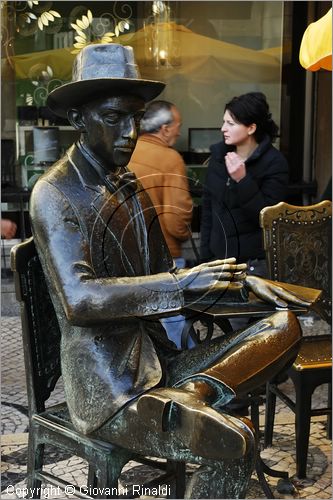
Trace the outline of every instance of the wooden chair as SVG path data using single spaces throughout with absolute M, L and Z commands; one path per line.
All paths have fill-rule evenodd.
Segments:
M 109 498 L 117 498 L 118 480 L 123 466 L 131 460 L 146 464 L 165 471 L 163 475 L 145 485 L 151 487 L 157 484 L 167 484 L 174 478 L 175 489 L 170 488 L 172 498 L 183 498 L 185 487 L 185 466 L 184 462 L 151 460 L 106 442 L 81 434 L 73 428 L 66 403 L 46 407 L 47 402 L 61 374 L 60 361 L 60 340 L 61 334 L 32 237 L 12 248 L 11 263 L 15 278 L 16 296 L 21 305 L 21 317 L 29 412 L 29 435 L 27 473 L 28 477 L 27 484 L 30 498 L 40 498 L 42 482 L 64 488 L 69 485 L 61 478 L 44 470 L 44 446 L 52 445 L 61 450 L 83 458 L 88 462 L 89 468 L 87 487 L 105 492 L 107 487 L 113 494 Z M 75 496 L 87 498 L 86 494 L 80 494 L 80 488 L 75 488 Z M 135 498 L 129 495 L 125 498 Z
M 324 201 L 315 205 L 300 207 L 282 202 L 274 206 L 264 208 L 260 214 L 260 224 L 263 230 L 263 238 L 270 279 L 321 289 L 325 291 L 317 305 L 317 311 L 330 323 L 331 315 L 331 201 Z M 266 388 L 265 446 L 272 446 L 272 441 L 276 400 L 276 395 L 295 412 L 296 450 L 296 469 L 298 478 L 306 478 L 306 468 L 310 430 L 311 416 L 325 414 L 330 415 L 328 422 L 328 432 L 331 433 L 331 407 L 313 410 L 311 406 L 312 392 L 320 385 L 329 383 L 329 393 L 331 389 L 332 359 L 331 350 L 331 336 L 304 336 L 297 359 L 286 371 L 295 386 L 295 402 L 286 396 L 278 386 L 277 380 L 268 382 Z

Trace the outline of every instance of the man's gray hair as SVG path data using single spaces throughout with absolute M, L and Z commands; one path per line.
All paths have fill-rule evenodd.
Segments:
M 174 118 L 172 112 L 173 104 L 167 101 L 160 100 L 151 102 L 147 107 L 143 117 L 140 123 L 140 133 L 153 133 L 158 132 L 163 125 L 172 123 Z

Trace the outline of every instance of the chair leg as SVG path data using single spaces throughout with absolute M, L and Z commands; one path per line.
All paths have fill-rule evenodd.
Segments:
M 133 459 L 133 454 L 124 449 L 116 448 L 106 458 L 104 454 L 98 457 L 95 470 L 97 481 L 97 485 L 95 489 L 97 493 L 96 498 L 118 498 L 120 493 L 118 485 L 118 480 L 124 465 Z
M 97 482 L 96 471 L 95 466 L 88 464 L 88 473 L 87 484 L 88 488 L 94 488 L 97 486 Z
M 266 498 L 271 499 L 275 498 L 271 489 L 266 479 L 265 474 L 274 477 L 282 478 L 284 481 L 284 487 L 289 489 L 290 494 L 294 492 L 294 488 L 289 479 L 288 472 L 282 471 L 277 471 L 268 467 L 261 457 L 260 450 L 260 439 L 259 416 L 259 406 L 261 402 L 261 398 L 257 396 L 251 397 L 251 420 L 255 428 L 256 442 L 257 454 L 256 458 L 255 467 L 260 486 L 261 486 Z
M 296 476 L 301 479 L 306 479 L 306 472 L 308 448 L 309 442 L 311 419 L 311 410 L 312 388 L 307 386 L 306 380 L 299 378 L 293 380 L 295 387 L 295 422 L 296 444 Z
M 259 415 L 259 406 L 262 401 L 259 397 L 254 396 L 249 400 L 250 404 L 250 410 L 251 420 L 256 432 L 257 439 L 260 440 L 260 436 Z
M 44 444 L 38 443 L 36 435 L 34 432 L 30 432 L 29 436 L 28 447 L 27 474 L 27 487 L 28 491 L 27 498 L 39 499 L 41 496 L 41 480 L 37 479 L 35 475 L 36 471 L 41 471 L 43 467 L 44 455 Z
M 167 498 L 181 499 L 184 498 L 186 486 L 186 466 L 185 462 L 176 462 L 172 460 L 167 460 L 167 471 L 172 473 L 175 477 L 174 486 L 170 491 L 170 497 Z
M 326 435 L 328 439 L 332 439 L 332 413 L 329 413 L 327 417 L 327 424 Z M 328 408 L 332 409 L 332 384 L 328 384 Z
M 270 389 L 272 383 L 268 382 L 266 384 L 266 400 L 265 419 L 264 442 L 264 448 L 272 446 L 273 432 L 275 416 L 276 404 L 276 395 Z

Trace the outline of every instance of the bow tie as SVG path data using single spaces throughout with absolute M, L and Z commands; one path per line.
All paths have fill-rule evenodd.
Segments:
M 135 172 L 127 171 L 121 174 L 116 174 L 112 172 L 105 176 L 105 184 L 108 189 L 112 188 L 111 190 L 113 191 L 124 188 L 129 190 L 135 192 L 137 188 L 137 179 L 134 173 Z

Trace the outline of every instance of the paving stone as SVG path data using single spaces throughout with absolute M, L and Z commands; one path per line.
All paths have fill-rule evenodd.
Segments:
M 322 498 L 324 499 L 328 498 L 332 498 L 331 494 L 328 492 L 323 491 L 321 492 L 320 493 L 320 497 L 318 498 Z

